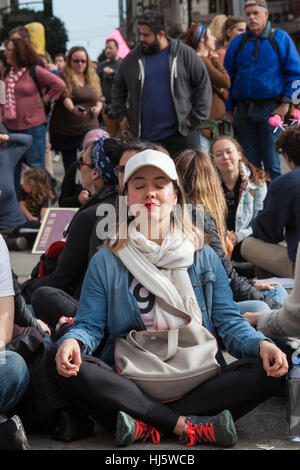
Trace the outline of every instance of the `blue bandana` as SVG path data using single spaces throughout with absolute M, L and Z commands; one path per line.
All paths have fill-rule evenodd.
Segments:
M 114 172 L 114 167 L 111 162 L 109 158 L 106 154 L 103 147 L 104 141 L 106 139 L 100 138 L 96 143 L 93 148 L 92 155 L 92 159 L 96 170 L 103 179 L 106 184 L 114 185 L 118 185 L 118 179 Z
M 203 36 L 206 29 L 206 26 L 200 23 L 201 24 L 198 24 L 197 28 L 194 34 L 194 40 L 193 38 L 194 44 L 195 49 L 199 44 L 200 41 Z

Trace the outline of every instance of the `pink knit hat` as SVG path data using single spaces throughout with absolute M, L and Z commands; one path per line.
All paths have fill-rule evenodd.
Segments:
M 99 129 L 94 129 L 90 131 L 85 135 L 82 146 L 84 150 L 90 145 L 98 141 L 100 137 L 101 138 L 110 138 L 110 134 L 106 131 L 103 129 L 97 128 Z

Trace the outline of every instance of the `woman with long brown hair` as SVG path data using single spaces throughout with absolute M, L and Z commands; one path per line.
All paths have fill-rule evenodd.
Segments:
M 240 253 L 240 248 L 241 242 L 252 234 L 251 224 L 258 213 L 263 208 L 263 204 L 267 191 L 267 186 L 268 176 L 264 171 L 257 168 L 247 160 L 239 143 L 234 138 L 227 136 L 221 136 L 213 142 L 212 147 L 213 162 L 219 173 L 228 211 L 227 221 L 227 225 L 234 248 L 232 258 L 237 261 L 242 261 Z
M 3 79 L 6 86 L 6 101 L 3 107 L 3 121 L 9 132 L 14 133 L 30 134 L 33 138 L 33 142 L 30 148 L 25 154 L 24 159 L 27 164 L 32 167 L 45 167 L 45 141 L 47 120 L 44 105 L 52 99 L 58 99 L 65 87 L 65 83 L 60 78 L 53 74 L 49 73 L 46 69 L 41 66 L 41 59 L 35 52 L 26 39 L 16 38 L 7 40 L 5 54 L 7 63 L 9 67 L 3 74 Z M 19 186 L 21 167 L 20 161 L 15 174 L 15 182 L 17 187 Z M 39 93 L 38 85 L 40 88 L 41 94 Z
M 226 243 L 227 228 L 226 230 L 227 207 L 222 188 L 219 176 L 209 156 L 203 153 L 198 149 L 190 149 L 183 152 L 176 157 L 175 162 L 176 168 L 181 180 L 187 201 L 195 206 L 193 209 L 194 221 L 196 217 L 196 209 L 197 205 L 203 205 L 204 217 L 204 231 L 207 236 L 208 243 L 220 258 L 230 280 L 230 286 L 233 293 L 234 300 L 237 302 L 254 301 L 261 301 L 269 305 L 270 308 L 279 308 L 287 294 L 285 289 L 272 283 L 266 283 L 252 282 L 243 276 L 240 276 L 234 268 L 228 256 L 228 246 Z M 254 308 L 254 304 L 248 305 L 243 305 L 239 304 L 240 311 L 248 310 Z M 256 308 L 260 309 L 265 308 L 265 306 L 256 304 Z
M 77 150 L 81 149 L 82 143 L 85 135 L 88 131 L 99 127 L 98 117 L 102 109 L 104 100 L 98 76 L 94 70 L 87 52 L 85 48 L 80 46 L 75 46 L 68 52 L 66 64 L 61 75 L 66 84 L 66 90 L 55 104 L 51 118 L 50 125 L 50 136 L 52 148 L 62 153 L 63 162 L 65 171 L 77 158 Z
M 209 118 L 201 124 L 200 135 L 200 147 L 202 151 L 207 153 L 210 151 L 211 141 L 221 133 L 225 133 L 224 124 L 230 127 L 230 123 L 224 123 L 225 113 L 225 102 L 229 97 L 230 78 L 227 71 L 220 64 L 218 55 L 216 52 L 216 39 L 209 28 L 202 24 L 198 23 L 191 26 L 186 34 L 186 43 L 193 48 L 203 61 L 207 69 L 211 82 L 213 91 L 211 108 Z

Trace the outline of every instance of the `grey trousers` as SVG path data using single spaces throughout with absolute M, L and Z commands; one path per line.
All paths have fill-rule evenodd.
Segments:
M 242 242 L 241 249 L 241 253 L 244 259 L 250 261 L 257 266 L 273 274 L 278 277 L 287 278 L 294 278 L 295 272 L 295 263 L 289 258 L 287 248 L 279 244 L 275 244 L 267 243 L 259 239 L 253 237 L 249 237 Z

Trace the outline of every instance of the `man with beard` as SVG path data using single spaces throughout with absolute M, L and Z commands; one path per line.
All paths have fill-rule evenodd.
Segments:
M 224 66 L 230 75 L 231 81 L 230 98 L 226 105 L 228 115 L 234 120 L 240 143 L 248 160 L 259 168 L 263 167 L 273 180 L 281 174 L 279 154 L 274 150 L 274 145 L 280 131 L 274 132 L 274 128 L 268 122 L 271 115 L 279 115 L 283 120 L 289 111 L 296 85 L 299 84 L 300 68 L 300 58 L 294 43 L 290 37 L 285 31 L 278 29 L 273 29 L 269 19 L 268 6 L 266 0 L 247 0 L 245 4 L 245 14 L 247 22 L 247 29 L 245 34 L 239 35 L 231 41 L 225 55 Z
M 206 68 L 201 58 L 191 48 L 180 41 L 168 37 L 164 30 L 164 18 L 159 12 L 149 11 L 139 20 L 139 30 L 140 42 L 128 55 L 121 64 L 112 89 L 112 110 L 119 122 L 122 130 L 129 130 L 135 137 L 161 144 L 167 149 L 172 157 L 179 152 L 187 148 L 199 147 L 199 132 L 196 128 L 200 123 L 208 118 L 210 112 L 212 92 L 210 81 Z
M 106 42 L 105 52 L 106 60 L 102 61 L 98 66 L 97 71 L 98 76 L 99 76 L 103 94 L 105 98 L 105 108 L 102 112 L 102 116 L 105 126 L 111 137 L 119 137 L 120 132 L 119 125 L 117 121 L 112 119 L 111 108 L 111 90 L 113 85 L 113 81 L 116 73 L 122 61 L 122 60 L 119 56 L 119 49 L 118 42 L 114 39 L 107 39 Z

